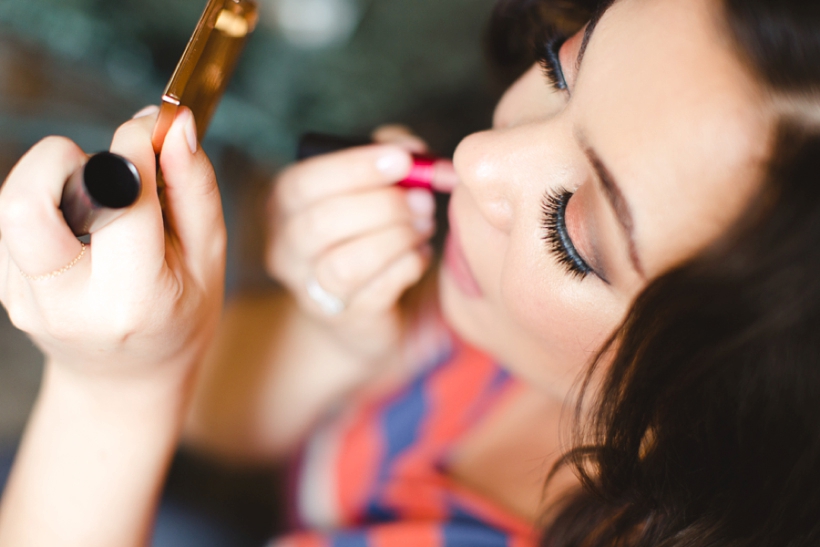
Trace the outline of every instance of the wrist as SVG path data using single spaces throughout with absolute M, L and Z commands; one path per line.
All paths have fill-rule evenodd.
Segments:
M 147 426 L 151 423 L 150 418 L 162 418 L 162 423 L 166 426 L 173 422 L 173 418 L 182 415 L 193 384 L 194 367 L 157 367 L 152 372 L 136 371 L 88 370 L 63 364 L 50 359 L 46 363 L 37 404 L 63 406 L 81 413 L 107 419 L 126 422 L 135 421 Z M 118 365 L 111 365 L 111 370 Z
M 0 524 L 0 544 L 52 544 L 56 541 L 62 545 L 145 545 L 150 537 L 150 526 L 167 469 L 178 439 L 190 381 L 182 377 L 163 382 L 150 382 L 141 376 L 132 382 L 112 381 L 106 376 L 95 377 L 49 362 L 46 367 L 40 393 L 4 496 Z

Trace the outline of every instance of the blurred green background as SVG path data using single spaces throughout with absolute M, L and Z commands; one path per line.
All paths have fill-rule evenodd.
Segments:
M 483 57 L 482 36 L 494 0 L 260 0 L 261 19 L 203 144 L 217 168 L 229 229 L 229 289 L 235 290 L 267 283 L 261 265 L 262 203 L 275 170 L 292 160 L 298 135 L 308 130 L 364 136 L 381 123 L 406 123 L 442 154 L 449 154 L 463 135 L 487 126 L 499 91 L 490 81 Z M 29 146 L 48 134 L 69 136 L 89 152 L 106 149 L 116 126 L 147 104 L 156 104 L 203 8 L 205 0 L 0 0 L 0 181 Z M 11 328 L 4 313 L 0 313 L 0 443 L 17 438 L 30 408 L 39 380 L 41 357 L 24 335 Z

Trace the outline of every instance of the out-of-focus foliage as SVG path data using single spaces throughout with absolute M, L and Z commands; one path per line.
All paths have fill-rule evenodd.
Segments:
M 265 163 L 277 164 L 290 160 L 297 135 L 307 129 L 361 135 L 380 123 L 400 121 L 410 124 L 446 153 L 462 135 L 487 124 L 493 100 L 485 80 L 480 37 L 493 0 L 336 0 L 333 5 L 349 8 L 347 36 L 324 47 L 304 47 L 287 34 L 287 0 L 261 0 L 262 21 L 249 46 L 210 129 L 209 139 L 213 144 L 228 144 Z M 0 140 L 17 139 L 25 145 L 56 128 L 76 133 L 70 136 L 97 148 L 104 146 L 104 134 L 132 110 L 157 100 L 205 3 L 200 0 L 0 0 L 0 131 Z M 320 0 L 313 2 L 314 15 L 323 13 Z M 37 89 L 15 89 L 15 82 Z

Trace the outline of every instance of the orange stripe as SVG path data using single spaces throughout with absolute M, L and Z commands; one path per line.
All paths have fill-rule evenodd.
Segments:
M 431 376 L 426 386 L 426 394 L 430 410 L 422 426 L 418 443 L 393 463 L 391 484 L 386 485 L 384 500 L 393 508 L 397 509 L 403 517 L 444 519 L 448 517 L 446 481 L 435 464 L 445 456 L 452 444 L 468 427 L 472 426 L 473 413 L 476 404 L 498 372 L 498 368 L 488 356 L 461 342 L 454 349 L 452 360 Z
M 368 540 L 368 547 L 441 547 L 443 543 L 440 527 L 440 523 L 397 523 L 371 528 Z
M 536 547 L 540 543 L 538 538 L 536 534 L 531 534 L 527 537 L 522 537 L 516 536 L 509 539 L 509 547 Z
M 419 519 L 443 521 L 448 519 L 450 513 L 447 509 L 444 483 L 440 474 L 433 473 L 430 469 L 420 469 L 413 472 L 403 470 L 402 476 L 394 478 L 384 489 L 383 500 L 392 508 L 398 511 L 403 519 Z
M 506 531 L 512 535 L 537 544 L 537 532 L 535 525 L 509 511 L 449 478 L 449 489 L 452 495 L 468 512 L 489 525 L 495 528 Z
M 428 411 L 420 428 L 419 437 L 414 445 L 405 453 L 392 462 L 390 484 L 384 485 L 383 501 L 401 514 L 405 518 L 425 518 L 442 519 L 447 517 L 446 504 L 440 487 L 435 486 L 437 478 L 433 468 L 433 461 L 440 451 L 445 435 L 443 430 L 439 434 L 430 435 L 431 424 L 436 424 L 441 429 L 452 429 L 451 424 L 440 424 L 446 420 L 440 413 L 441 407 L 431 387 L 436 378 L 441 375 L 443 371 L 436 371 L 425 386 L 425 396 L 428 406 Z M 444 369 L 450 368 L 447 364 Z
M 357 521 L 362 507 L 373 489 L 377 474 L 378 466 L 383 453 L 383 446 L 379 429 L 376 409 L 373 404 L 357 410 L 352 417 L 350 429 L 342 435 L 338 451 L 338 459 L 336 473 L 338 501 L 342 521 L 350 523 Z
M 426 442 L 440 445 L 449 444 L 468 426 L 467 420 L 471 415 L 476 403 L 498 371 L 497 367 L 489 357 L 471 347 L 461 344 L 453 362 L 444 367 L 432 378 L 427 387 L 428 396 L 430 401 L 431 413 L 425 425 L 424 437 Z

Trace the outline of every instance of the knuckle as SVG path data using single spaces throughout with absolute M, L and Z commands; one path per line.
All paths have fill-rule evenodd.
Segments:
M 335 283 L 346 288 L 353 288 L 365 282 L 384 266 L 387 256 L 372 245 L 357 245 L 352 247 L 340 250 L 329 257 L 327 263 L 327 271 Z
M 127 121 L 119 126 L 114 134 L 117 135 L 144 134 L 145 132 L 145 124 L 143 118 L 135 118 Z
M 16 329 L 29 334 L 34 334 L 35 326 L 36 326 L 32 316 L 23 306 L 13 305 L 9 304 L 7 307 L 7 312 L 10 322 Z
M 278 231 L 279 235 L 271 240 L 270 248 L 276 251 L 286 246 L 292 248 L 295 254 L 304 254 L 300 252 L 305 240 L 311 240 L 312 235 L 306 225 L 307 221 L 301 215 L 294 218 L 280 227 Z
M 394 236 L 394 248 L 399 249 L 408 249 L 416 245 L 420 238 L 420 234 L 407 224 L 403 224 L 399 227 L 397 227 Z
M 290 287 L 295 286 L 294 280 L 298 278 L 299 267 L 297 265 L 299 262 L 288 250 L 282 247 L 277 247 L 269 251 L 266 256 L 265 265 L 265 271 L 269 277 L 283 285 Z
M 129 154 L 135 154 L 138 150 L 140 154 L 144 153 L 146 158 L 150 156 L 152 159 L 154 156 L 150 133 L 143 124 L 144 120 L 139 119 L 137 120 L 132 120 L 123 124 L 116 129 L 112 142 L 112 148 L 115 146 L 120 149 L 126 148 L 131 150 Z M 135 159 L 129 155 L 129 159 Z
M 302 227 L 301 237 L 308 241 L 325 241 L 333 235 L 334 231 L 334 220 L 336 217 L 334 213 L 326 208 L 313 207 L 305 211 L 301 217 Z M 297 234 L 289 234 L 292 236 L 298 236 L 298 231 Z
M 283 261 L 281 257 L 282 252 L 280 248 L 276 247 L 271 249 L 266 253 L 265 264 L 266 273 L 272 278 L 276 280 L 282 281 L 283 275 L 283 271 L 282 267 Z
M 124 140 L 128 139 L 133 131 L 127 124 L 123 124 L 116 129 L 114 133 L 113 140 L 115 142 Z
M 338 228 L 331 219 L 333 215 L 328 215 L 318 208 L 312 207 L 295 216 L 285 227 L 287 241 L 291 244 L 298 254 L 306 256 L 313 256 L 324 248 L 335 239 L 335 234 L 338 233 Z
M 402 291 L 419 281 L 425 270 L 425 265 L 424 261 L 418 253 L 412 252 L 401 258 L 391 270 L 390 279 L 388 283 L 398 295 Z
M 405 196 L 405 192 L 397 189 L 398 188 L 388 188 L 386 199 L 385 207 L 390 211 L 394 218 L 408 218 L 411 214 L 407 200 Z
M 300 174 L 304 167 L 299 164 L 294 164 L 285 168 L 279 175 L 274 182 L 269 201 L 269 210 L 273 211 L 296 208 L 307 199 L 304 187 L 304 176 Z
M 279 280 L 280 274 L 278 264 L 275 258 L 272 254 L 268 254 L 265 259 L 264 263 L 265 271 L 266 275 L 272 279 Z
M 65 318 L 52 314 L 48 314 L 43 317 L 43 328 L 48 334 L 49 338 L 62 342 L 69 342 L 75 338 L 76 334 L 76 318 Z
M 117 311 L 109 318 L 108 337 L 114 344 L 122 344 L 132 337 L 137 333 L 148 331 L 150 321 L 147 318 L 141 307 L 133 303 L 129 303 L 118 307 Z M 163 310 L 162 305 L 158 309 Z
M 0 195 L 0 232 L 6 232 L 11 228 L 17 226 L 24 225 L 28 222 L 32 214 L 32 210 L 29 204 L 19 193 L 13 196 L 5 195 Z
M 337 253 L 327 259 L 326 263 L 325 272 L 333 287 L 348 288 L 357 284 L 361 277 L 361 271 L 365 266 L 361 261 L 357 260 L 358 256 L 347 253 Z
M 384 124 L 378 127 L 372 132 L 371 137 L 378 142 L 386 142 L 394 138 L 398 135 L 403 136 L 411 136 L 414 134 L 407 125 L 395 123 L 397 124 Z
M 280 205 L 282 201 L 282 189 L 281 178 L 276 178 L 271 182 L 266 199 L 265 206 L 265 213 L 270 218 L 275 219 L 279 216 L 279 212 L 281 209 Z
M 424 272 L 426 265 L 426 261 L 419 252 L 413 252 L 408 260 L 408 282 L 416 282 Z
M 295 222 L 290 225 L 288 231 L 289 239 L 293 240 L 299 236 L 299 230 L 301 230 L 301 234 L 306 238 L 312 238 L 316 237 L 321 221 L 317 213 L 315 208 L 309 208 L 294 217 Z
M 67 137 L 59 136 L 49 136 L 44 138 L 36 145 L 32 148 L 32 152 L 42 152 L 56 159 L 61 163 L 74 160 L 79 155 L 83 155 L 83 153 L 76 143 Z

